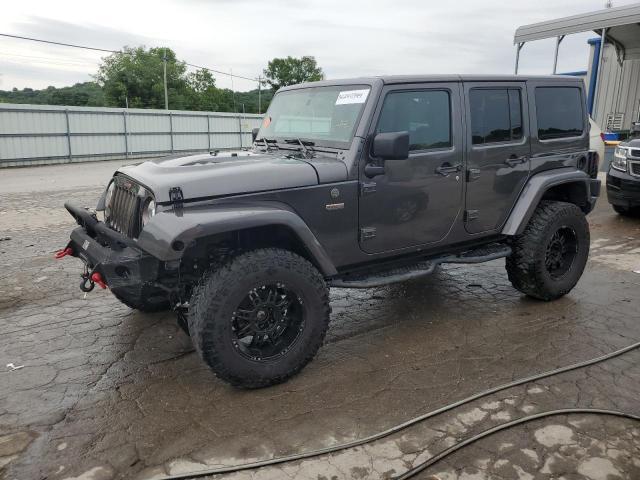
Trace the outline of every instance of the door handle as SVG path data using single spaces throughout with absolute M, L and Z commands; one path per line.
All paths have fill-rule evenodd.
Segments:
M 365 174 L 368 178 L 372 178 L 379 175 L 383 175 L 385 172 L 384 166 L 372 164 L 373 163 L 367 163 L 365 166 L 364 172 Z
M 447 162 L 443 164 L 435 169 L 435 173 L 439 174 L 446 177 L 452 173 L 455 173 L 461 171 L 461 164 L 456 165 L 452 165 Z
M 508 159 L 506 159 L 504 163 L 509 166 L 512 167 L 517 166 L 515 165 L 526 163 L 528 160 L 528 156 L 523 156 L 519 157 L 514 154 L 511 154 Z

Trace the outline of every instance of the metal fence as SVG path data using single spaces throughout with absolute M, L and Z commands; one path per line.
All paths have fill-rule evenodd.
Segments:
M 260 125 L 261 115 L 211 112 L 81 107 L 67 107 L 34 105 L 0 104 L 0 167 L 36 165 L 122 158 L 130 158 L 156 156 L 179 152 L 193 152 L 246 147 L 251 144 L 251 129 Z

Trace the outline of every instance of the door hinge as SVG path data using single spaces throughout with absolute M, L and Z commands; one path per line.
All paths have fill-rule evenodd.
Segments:
M 178 208 L 182 208 L 183 204 L 184 196 L 182 191 L 180 187 L 172 187 L 169 191 L 169 196 L 170 200 L 174 206 L 174 207 Z
M 362 241 L 372 239 L 376 237 L 376 228 L 374 227 L 364 227 L 360 229 L 360 240 Z
M 465 213 L 465 221 L 467 222 L 477 219 L 479 216 L 479 211 L 477 210 L 466 210 Z
M 361 183 L 360 184 L 360 195 L 363 196 L 377 192 L 376 191 L 376 186 L 377 186 L 376 182 L 363 182 Z
M 481 175 L 481 170 L 479 169 L 468 169 L 467 172 L 467 182 L 471 182 L 477 180 Z

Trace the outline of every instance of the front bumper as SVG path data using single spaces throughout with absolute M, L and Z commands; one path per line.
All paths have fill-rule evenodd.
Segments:
M 622 207 L 629 208 L 640 207 L 640 177 L 630 175 L 629 173 L 610 168 L 607 174 L 606 184 L 607 188 L 607 196 L 610 204 Z
M 90 273 L 96 272 L 100 274 L 114 294 L 127 300 L 136 301 L 147 296 L 150 289 L 157 289 L 161 264 L 159 260 L 138 248 L 134 241 L 117 232 L 108 228 L 104 223 L 99 221 L 89 212 L 85 209 L 66 202 L 65 207 L 80 226 L 71 232 L 70 241 L 67 247 L 71 249 L 71 255 L 82 260 Z

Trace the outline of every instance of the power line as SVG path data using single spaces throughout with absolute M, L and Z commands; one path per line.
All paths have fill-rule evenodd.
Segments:
M 74 44 L 53 41 L 29 37 L 0 33 L 0 37 L 4 37 L 32 41 L 42 43 L 88 50 L 110 53 L 119 53 L 121 54 L 128 53 L 121 50 L 113 50 Z M 206 67 L 195 65 L 184 61 L 184 64 L 195 68 L 207 70 L 211 72 L 232 77 L 240 78 L 251 81 L 258 81 L 258 78 L 251 78 L 238 75 L 234 75 L 230 73 Z
M 238 78 L 245 79 L 251 81 L 258 81 L 258 79 L 256 78 L 252 78 L 246 77 L 239 75 L 235 75 L 231 73 L 226 72 L 213 69 L 206 67 L 196 65 L 185 62 L 185 65 L 187 65 L 195 68 L 202 69 L 210 71 L 214 73 L 221 74 L 229 76 L 233 78 Z
M 5 37 L 24 40 L 56 45 L 76 48 L 97 51 L 105 52 L 110 53 L 123 53 L 125 52 L 85 46 L 73 44 L 58 42 L 34 38 L 15 35 L 0 33 L 0 36 Z

